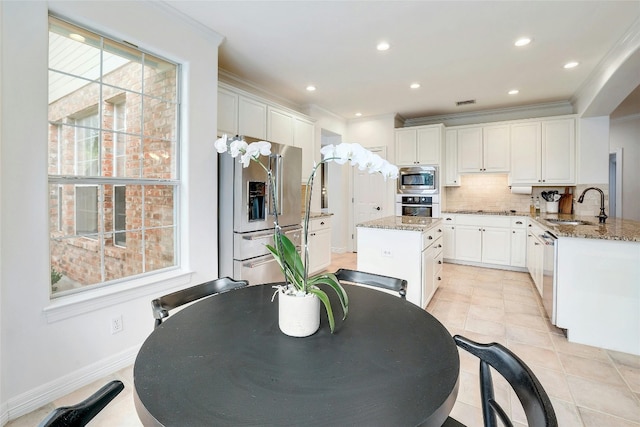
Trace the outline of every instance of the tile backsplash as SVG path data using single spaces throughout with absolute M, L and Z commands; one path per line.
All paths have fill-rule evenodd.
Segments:
M 508 176 L 504 174 L 468 174 L 461 176 L 461 187 L 445 187 L 445 204 L 442 209 L 453 211 L 458 210 L 484 210 L 491 211 L 514 210 L 521 212 L 529 212 L 531 196 L 540 198 L 541 212 L 546 212 L 545 200 L 541 197 L 542 191 L 549 191 L 556 190 L 562 195 L 565 191 L 565 186 L 547 187 L 532 187 L 532 195 L 512 194 L 508 184 Z M 584 203 L 580 204 L 574 201 L 573 210 L 576 215 L 594 216 L 599 213 L 600 201 L 600 193 L 592 190 L 585 195 Z M 569 191 L 576 200 L 583 190 L 591 186 L 601 188 L 605 195 L 605 208 L 608 213 L 608 184 L 591 184 L 587 185 L 569 186 Z

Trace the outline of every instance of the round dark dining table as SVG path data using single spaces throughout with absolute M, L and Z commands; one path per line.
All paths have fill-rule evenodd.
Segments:
M 139 418 L 145 426 L 440 426 L 453 408 L 458 393 L 459 357 L 455 343 L 443 325 L 427 312 L 401 298 L 364 287 L 345 285 L 350 301 L 348 318 L 343 322 L 339 304 L 332 291 L 326 290 L 332 300 L 336 322 L 336 332 L 331 334 L 322 304 L 320 329 L 312 336 L 301 338 L 287 337 L 278 328 L 278 301 L 270 302 L 275 289 L 268 285 L 257 285 L 230 291 L 201 300 L 172 315 L 153 331 L 143 344 L 134 364 L 134 401 Z

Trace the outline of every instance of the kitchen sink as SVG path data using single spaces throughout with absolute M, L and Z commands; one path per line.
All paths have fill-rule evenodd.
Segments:
M 561 219 L 546 219 L 546 221 L 554 224 L 561 225 L 595 225 L 594 223 L 586 221 L 581 220 Z

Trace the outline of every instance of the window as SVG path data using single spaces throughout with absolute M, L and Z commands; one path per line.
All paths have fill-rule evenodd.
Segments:
M 49 125 L 50 247 L 51 268 L 61 275 L 51 293 L 58 296 L 119 282 L 125 279 L 158 272 L 177 266 L 178 233 L 177 212 L 180 181 L 178 168 L 179 138 L 179 66 L 157 56 L 50 16 L 49 24 Z

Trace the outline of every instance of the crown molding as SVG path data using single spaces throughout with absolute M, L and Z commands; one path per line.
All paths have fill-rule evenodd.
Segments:
M 159 1 L 155 0 L 145 0 L 146 4 L 159 10 L 169 15 L 173 18 L 176 18 L 189 26 L 208 39 L 215 42 L 219 46 L 224 41 L 225 37 L 219 33 L 182 12 L 163 0 Z
M 218 79 L 220 81 L 259 97 L 265 98 L 275 103 L 289 108 L 298 112 L 302 112 L 302 106 L 298 105 L 283 97 L 265 89 L 259 86 L 255 83 L 244 79 L 222 68 L 218 68 Z
M 543 103 L 514 107 L 484 110 L 479 111 L 441 115 L 417 118 L 405 119 L 403 127 L 437 124 L 441 123 L 447 126 L 452 126 L 467 125 L 493 122 L 534 118 L 574 114 L 574 110 L 572 104 L 568 101 L 559 101 L 557 102 Z

